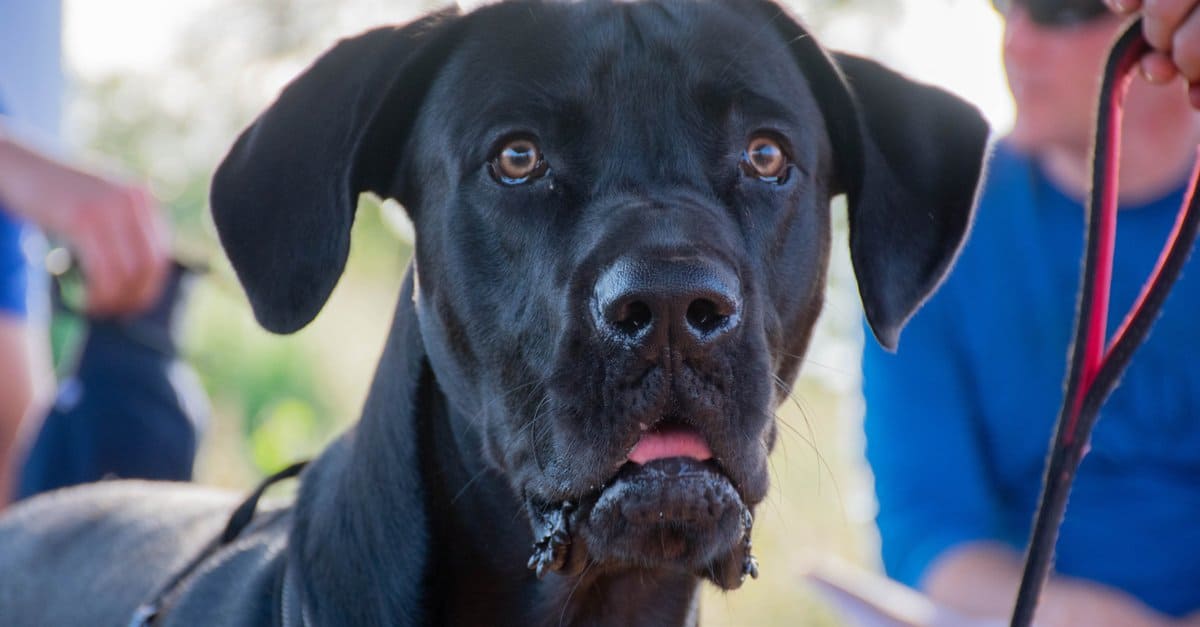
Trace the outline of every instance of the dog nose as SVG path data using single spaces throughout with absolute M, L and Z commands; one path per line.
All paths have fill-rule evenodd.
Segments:
M 594 310 L 597 326 L 601 331 L 624 341 L 640 343 L 656 350 L 669 343 L 685 348 L 709 345 L 731 334 L 739 325 L 742 306 L 739 280 L 733 271 L 721 265 L 691 258 L 663 260 L 621 260 L 605 271 L 596 283 L 594 294 Z

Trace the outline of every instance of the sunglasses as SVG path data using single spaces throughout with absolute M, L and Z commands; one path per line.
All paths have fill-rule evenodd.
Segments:
M 1041 26 L 1056 28 L 1080 25 L 1110 13 L 1100 0 L 991 0 L 994 9 L 1002 15 L 1008 15 L 1013 6 L 1019 6 L 1026 11 L 1032 21 Z

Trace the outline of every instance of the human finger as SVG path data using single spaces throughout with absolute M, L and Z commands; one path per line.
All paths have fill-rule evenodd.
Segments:
M 1140 9 L 1142 4 L 1141 0 L 1105 0 L 1105 4 L 1113 11 L 1122 14 L 1128 14 Z
M 1145 54 L 1140 61 L 1140 72 L 1147 81 L 1154 84 L 1165 84 L 1175 79 L 1178 74 L 1178 70 L 1169 56 L 1165 53 L 1157 51 L 1152 51 Z
M 113 256 L 113 250 L 105 229 L 98 227 L 89 229 L 71 242 L 83 274 L 85 287 L 85 310 L 89 315 L 104 316 L 111 315 L 117 302 L 120 284 L 118 262 Z
M 130 248 L 134 252 L 137 265 L 129 287 L 129 312 L 144 310 L 156 301 L 163 287 L 169 269 L 170 257 L 167 227 L 158 206 L 149 192 L 142 188 L 128 188 L 127 193 L 132 210 L 127 238 Z
M 117 304 L 124 298 L 131 282 L 135 280 L 140 272 L 141 258 L 131 235 L 136 229 L 135 220 L 132 214 L 134 210 L 127 195 L 122 191 L 105 200 L 105 204 L 96 208 L 93 229 L 96 235 L 96 240 L 102 242 L 112 262 L 113 278 L 117 292 Z
M 1189 84 L 1189 99 L 1191 106 L 1195 109 L 1200 110 L 1200 84 Z
M 107 285 L 113 289 L 102 297 L 104 314 L 119 315 L 137 313 L 150 305 L 157 292 L 158 284 L 165 273 L 166 254 L 156 242 L 157 236 L 153 221 L 158 217 L 148 201 L 148 196 L 136 188 L 119 188 L 116 195 L 94 213 L 94 239 L 102 244 L 111 262 L 113 272 Z
M 1146 39 L 1151 46 L 1160 51 L 1167 51 L 1171 49 L 1174 33 L 1178 29 L 1193 7 L 1195 0 L 1144 0 L 1141 12 L 1143 23 L 1143 32 Z
M 1157 48 L 1145 54 L 1139 62 L 1141 75 L 1149 82 L 1153 84 L 1166 84 L 1173 80 L 1179 72 L 1170 56 L 1170 51 Z M 1131 14 L 1143 8 L 1143 0 L 1103 0 L 1111 11 L 1121 14 Z M 1149 26 L 1143 26 L 1143 28 L 1158 29 L 1162 27 L 1161 20 L 1155 17 L 1150 17 L 1149 20 L 1154 23 Z M 1155 11 L 1161 11 L 1163 7 L 1159 6 Z M 1189 0 L 1195 2 L 1198 0 Z
M 1172 37 L 1171 59 L 1178 70 L 1190 83 L 1200 80 L 1200 10 L 1193 9 L 1184 19 L 1180 26 L 1176 29 Z

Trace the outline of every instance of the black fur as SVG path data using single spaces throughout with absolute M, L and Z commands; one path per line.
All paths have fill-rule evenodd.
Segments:
M 869 321 L 884 345 L 894 346 L 904 322 L 942 278 L 966 234 L 987 131 L 975 110 L 941 91 L 909 81 L 870 61 L 827 53 L 776 5 L 758 0 L 545 3 L 535 0 L 488 6 L 466 16 L 444 11 L 405 27 L 375 30 L 337 45 L 290 85 L 239 139 L 213 179 L 215 225 L 261 323 L 277 332 L 299 329 L 318 313 L 344 266 L 357 195 L 365 190 L 400 200 L 417 226 L 417 250 L 361 421 L 307 469 L 296 504 L 250 533 L 181 593 L 166 622 L 190 625 L 238 615 L 249 625 L 270 613 L 261 599 L 278 599 L 284 563 L 297 572 L 303 606 L 317 625 L 674 625 L 694 622 L 701 578 L 732 590 L 752 568 L 747 517 L 768 491 L 766 457 L 775 439 L 774 411 L 798 371 L 821 306 L 830 241 L 830 198 L 849 193 L 852 253 Z M 508 187 L 491 176 L 489 160 L 511 136 L 535 138 L 549 165 L 545 177 Z M 711 450 L 712 460 L 670 459 L 635 465 L 626 458 L 647 428 L 697 433 Z M 776 183 L 758 179 L 740 161 L 748 140 L 763 131 L 783 145 L 793 165 Z M 235 578 L 264 582 L 254 591 L 224 598 L 211 583 Z M 31 541 L 39 504 L 6 523 Z M 537 540 L 547 571 L 541 580 L 525 564 Z M 630 302 L 645 309 L 645 318 L 631 324 Z

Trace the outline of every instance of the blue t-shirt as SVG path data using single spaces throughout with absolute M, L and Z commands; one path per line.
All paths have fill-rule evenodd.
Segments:
M 28 312 L 28 291 L 31 268 L 22 245 L 27 228 L 11 216 L 4 207 L 0 204 L 0 314 L 24 317 Z
M 28 306 L 27 294 L 28 290 L 30 267 L 22 243 L 25 238 L 27 227 L 13 215 L 0 203 L 0 316 L 4 314 L 23 317 L 27 314 Z M 5 110 L 2 102 L 0 102 L 0 121 L 2 121 Z
M 16 218 L 4 205 L 0 203 L 0 314 L 24 318 L 30 313 L 30 306 L 35 298 L 31 294 L 31 287 L 40 287 L 40 281 L 35 275 L 39 266 L 30 260 L 31 250 L 30 239 L 37 236 L 32 226 Z M 3 101 L 0 101 L 0 122 L 2 122 L 5 112 Z
M 1085 222 L 1082 204 L 1058 191 L 1032 162 L 1000 142 L 993 156 L 972 234 L 948 280 L 905 328 L 897 354 L 887 354 L 868 338 L 863 363 L 867 456 L 875 475 L 884 564 L 891 577 L 915 586 L 935 558 L 958 543 L 995 539 L 1023 552 L 1041 488 L 1043 467 L 1061 400 L 1081 264 Z M 1154 608 L 1176 616 L 1200 609 L 1200 317 L 1200 263 L 1194 255 L 1120 384 L 1103 409 L 1070 497 L 1054 566 L 1059 573 L 1098 581 L 1130 592 Z M 1117 328 L 1151 271 L 1182 201 L 1183 188 L 1143 207 L 1123 207 L 1119 214 L 1109 333 Z

